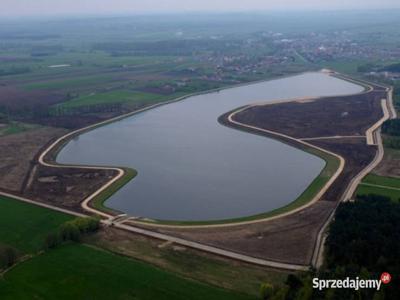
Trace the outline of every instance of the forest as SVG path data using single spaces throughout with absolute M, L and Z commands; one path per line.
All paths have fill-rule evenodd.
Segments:
M 338 299 L 400 299 L 399 285 L 400 263 L 398 258 L 400 253 L 400 204 L 392 202 L 389 198 L 377 195 L 360 196 L 355 202 L 341 203 L 336 212 L 334 221 L 330 226 L 329 235 L 326 241 L 327 254 L 324 266 L 319 272 L 313 271 L 300 275 L 289 275 L 284 286 L 277 288 L 268 285 L 262 286 L 261 292 L 264 299 Z M 381 291 L 362 289 L 358 290 L 346 289 L 330 289 L 320 291 L 312 288 L 312 279 L 316 277 L 323 279 L 343 279 L 347 277 L 354 278 L 358 277 L 362 279 L 379 279 L 383 272 L 387 272 L 392 275 L 392 281 L 386 285 L 382 284 Z

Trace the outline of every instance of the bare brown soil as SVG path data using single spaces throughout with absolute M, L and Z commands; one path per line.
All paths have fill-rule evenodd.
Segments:
M 107 170 L 100 170 L 72 168 L 55 168 L 40 166 L 38 164 L 31 174 L 32 178 L 31 184 L 27 185 L 26 189 L 24 190 L 23 195 L 34 200 L 80 212 L 83 211 L 80 204 L 84 199 L 93 193 L 117 175 L 117 171 Z
M 354 139 L 349 138 L 345 139 L 317 140 L 309 142 L 312 144 L 340 155 L 345 159 L 346 163 L 343 171 L 330 188 L 326 192 L 323 197 L 324 200 L 331 201 L 338 201 L 348 185 L 353 178 L 373 161 L 377 150 L 377 146 L 370 146 L 366 145 L 365 140 L 356 138 Z
M 0 154 L 1 158 L 0 165 L 0 190 L 11 193 L 28 197 L 34 200 L 78 211 L 82 211 L 80 204 L 81 201 L 94 192 L 116 175 L 115 171 L 95 170 L 90 170 L 75 168 L 55 168 L 40 166 L 37 162 L 37 158 L 39 154 L 50 142 L 68 132 L 63 129 L 47 127 L 43 127 L 16 134 L 8 135 L 0 137 Z
M 66 133 L 66 131 L 62 129 L 50 128 L 39 128 L 16 134 L 4 136 L 0 137 L 0 188 L 7 191 L 21 192 L 28 173 L 32 165 L 31 165 L 36 155 L 48 141 Z
M 309 138 L 327 136 L 335 136 L 364 135 L 366 130 L 374 123 L 378 121 L 383 115 L 381 108 L 381 99 L 385 97 L 385 92 L 379 91 L 375 91 L 369 93 L 350 96 L 338 97 L 328 97 L 313 101 L 303 102 L 294 102 L 284 103 L 277 105 L 269 105 L 255 106 L 245 110 L 235 115 L 235 120 L 243 123 L 281 133 L 297 138 Z
M 65 95 L 60 93 L 50 91 L 42 90 L 37 90 L 27 91 L 22 89 L 15 86 L 4 85 L 0 85 L 0 106 L 6 106 L 10 111 L 10 113 L 17 112 L 21 112 L 25 110 L 37 109 L 38 106 L 45 107 L 65 101 L 66 99 Z
M 319 201 L 318 203 L 298 213 L 275 220 L 243 225 L 229 227 L 197 229 L 180 229 L 158 228 L 157 231 L 179 237 L 225 249 L 260 258 L 265 259 L 302 265 L 306 265 L 310 263 L 312 257 L 315 240 L 318 233 L 323 223 L 328 217 L 335 206 L 335 202 L 325 201 Z
M 400 153 L 398 150 L 394 149 L 385 149 L 385 152 L 384 157 L 380 164 L 373 171 L 376 175 L 388 177 L 400 177 Z

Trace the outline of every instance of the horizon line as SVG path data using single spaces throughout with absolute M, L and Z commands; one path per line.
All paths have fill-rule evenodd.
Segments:
M 63 13 L 49 13 L 17 14 L 0 14 L 0 17 L 4 19 L 27 19 L 50 18 L 68 18 L 91 17 L 118 17 L 141 16 L 180 15 L 178 16 L 191 15 L 216 15 L 239 14 L 243 15 L 248 14 L 255 14 L 259 15 L 271 13 L 321 13 L 344 12 L 384 12 L 389 11 L 393 12 L 400 11 L 400 6 L 394 7 L 384 7 L 378 9 L 374 7 L 366 8 L 346 8 L 316 9 L 304 9 L 300 8 L 257 10 L 258 9 L 240 10 L 188 10 L 184 11 L 180 10 L 170 11 L 145 11 L 115 12 L 80 13 L 80 12 L 75 13 L 71 12 Z

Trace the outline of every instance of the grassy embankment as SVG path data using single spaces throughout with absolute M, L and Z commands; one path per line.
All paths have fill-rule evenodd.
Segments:
M 255 297 L 233 292 L 185 279 L 147 264 L 81 244 L 66 244 L 55 249 L 38 252 L 43 246 L 46 235 L 74 217 L 22 202 L 0 196 L 0 242 L 17 248 L 24 255 L 28 254 L 33 257 L 21 262 L 0 276 L 0 299 L 64 299 L 93 297 L 97 299 L 231 299 L 255 299 Z
M 90 205 L 94 208 L 100 211 L 111 213 L 116 212 L 112 209 L 108 208 L 105 204 L 106 200 L 108 199 L 115 193 L 131 180 L 137 175 L 137 171 L 133 169 L 127 168 L 123 168 L 124 172 L 125 172 L 123 176 L 118 180 L 112 184 L 112 185 L 97 196 L 91 201 Z

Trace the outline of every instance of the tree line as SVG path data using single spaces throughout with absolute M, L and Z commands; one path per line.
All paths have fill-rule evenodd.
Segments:
M 55 248 L 60 245 L 67 242 L 80 242 L 83 236 L 98 231 L 100 227 L 100 219 L 91 217 L 77 218 L 70 221 L 64 223 L 58 228 L 53 232 L 49 233 L 44 240 L 42 251 L 45 251 L 50 249 Z M 6 269 L 12 266 L 16 263 L 21 256 L 20 251 L 13 247 L 5 244 L 0 244 L 0 270 Z
M 305 273 L 289 275 L 284 285 L 275 287 L 269 284 L 261 285 L 261 294 L 263 299 L 280 300 L 305 299 L 338 299 L 371 299 L 375 300 L 394 299 L 400 299 L 400 282 L 399 278 L 400 270 L 400 202 L 392 202 L 389 198 L 377 195 L 360 196 L 355 202 L 341 203 L 336 211 L 334 220 L 329 229 L 329 235 L 326 241 L 326 252 L 324 266 L 318 271 L 313 270 Z M 383 271 L 392 274 L 392 280 L 388 285 L 382 284 L 380 291 L 372 289 L 362 289 L 358 290 L 348 289 L 326 289 L 321 291 L 312 288 L 312 279 L 316 277 L 323 279 L 345 279 L 345 277 L 367 279 L 379 279 Z
M 63 224 L 54 232 L 48 234 L 45 240 L 45 248 L 48 249 L 54 248 L 64 243 L 69 241 L 76 242 L 80 242 L 82 237 L 87 234 L 96 232 L 100 227 L 100 220 L 97 218 L 77 218 L 71 221 L 69 221 Z

